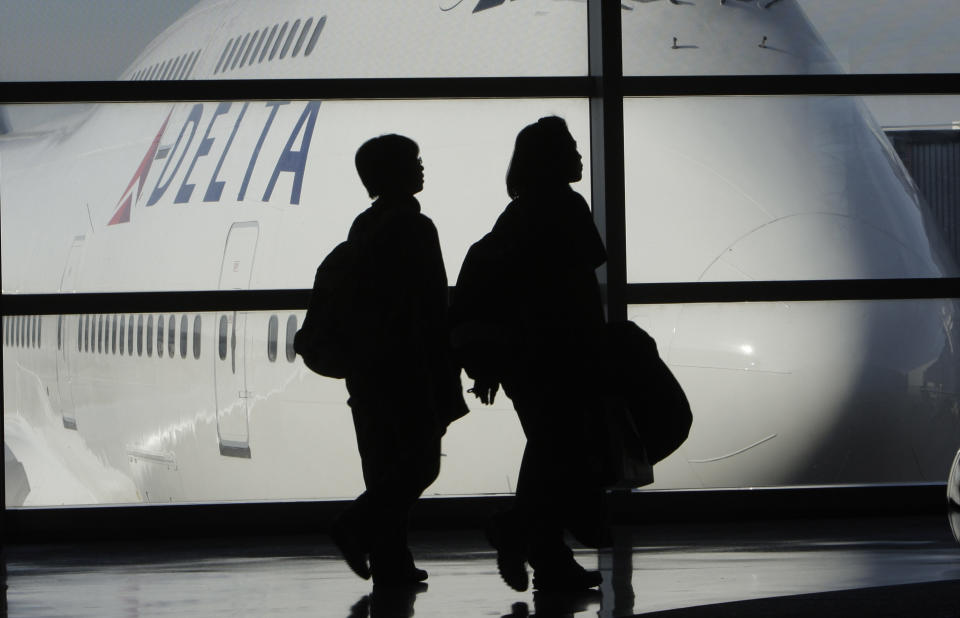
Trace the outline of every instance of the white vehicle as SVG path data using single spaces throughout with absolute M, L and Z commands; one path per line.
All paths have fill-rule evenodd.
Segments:
M 438 226 L 451 283 L 469 245 L 487 231 L 508 201 L 502 180 L 517 131 L 540 116 L 564 115 L 586 158 L 589 152 L 588 103 L 581 99 L 532 100 L 272 101 L 97 105 L 60 127 L 38 134 L 0 136 L 3 294 L 308 288 L 316 266 L 369 201 L 353 168 L 353 153 L 366 138 L 390 131 L 418 141 L 427 175 L 422 207 Z M 353 498 L 363 487 L 344 384 L 312 374 L 291 351 L 303 310 L 252 312 L 6 316 L 2 327 L 7 506 L 144 502 Z M 960 441 L 958 303 L 948 300 L 630 305 L 629 316 L 656 338 L 662 356 L 684 386 L 694 410 L 693 432 L 681 449 L 657 467 L 655 489 L 945 481 Z M 628 282 L 957 277 L 957 266 L 943 249 L 909 178 L 866 109 L 851 97 L 733 97 L 625 100 Z M 584 64 L 585 3 L 571 1 L 387 2 L 205 0 L 154 40 L 122 76 L 123 80 L 488 75 L 529 74 L 538 62 L 557 75 Z M 623 16 L 625 68 L 666 74 L 784 74 L 840 71 L 795 0 L 736 2 L 628 2 Z M 448 429 L 440 478 L 426 495 L 497 494 L 513 491 L 524 439 L 507 398 L 484 410 L 470 398 L 473 412 Z M 589 177 L 575 187 L 589 199 Z

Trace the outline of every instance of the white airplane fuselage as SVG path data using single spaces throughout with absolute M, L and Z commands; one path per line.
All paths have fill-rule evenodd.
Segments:
M 586 158 L 589 150 L 588 103 L 583 99 L 535 100 L 258 101 L 96 105 L 56 132 L 0 139 L 3 294 L 180 290 L 307 288 L 319 261 L 345 236 L 353 217 L 370 203 L 353 168 L 353 152 L 367 138 L 389 132 L 407 134 L 419 143 L 427 178 L 419 202 L 437 225 L 451 282 L 469 245 L 486 232 L 507 203 L 503 177 L 516 132 L 540 115 L 564 115 Z M 3 355 L 5 444 L 23 467 L 28 485 L 12 506 L 132 502 L 353 498 L 363 486 L 344 383 L 314 375 L 287 350 L 303 310 L 5 317 Z M 650 332 L 690 398 L 695 422 L 688 442 L 657 468 L 655 488 L 743 487 L 841 483 L 943 482 L 960 442 L 960 353 L 955 300 L 631 305 L 629 317 Z M 916 192 L 882 133 L 858 100 L 847 96 L 626 99 L 624 109 L 629 282 L 888 278 L 958 276 Z M 148 46 L 121 79 L 198 79 L 562 74 L 585 70 L 585 55 L 570 41 L 585 40 L 585 4 L 576 1 L 374 3 L 291 0 L 264 5 L 250 0 L 209 0 L 198 5 Z M 664 74 L 774 74 L 838 72 L 837 66 L 794 0 L 630 4 L 623 11 L 625 72 Z M 441 475 L 427 495 L 495 494 L 513 492 L 524 439 L 508 399 L 488 409 L 479 406 L 447 431 Z M 589 198 L 589 176 L 573 187 Z

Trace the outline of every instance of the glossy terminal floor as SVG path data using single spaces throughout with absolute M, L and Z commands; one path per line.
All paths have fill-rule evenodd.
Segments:
M 589 568 L 601 568 L 606 582 L 596 594 L 567 598 L 553 598 L 508 590 L 496 573 L 494 555 L 477 531 L 416 531 L 412 538 L 419 565 L 431 572 L 427 590 L 403 592 L 376 591 L 348 571 L 326 536 L 291 536 L 272 538 L 55 546 L 14 546 L 7 548 L 7 598 L 9 616 L 292 616 L 331 617 L 444 616 L 628 616 L 649 614 L 667 616 L 862 616 L 960 617 L 960 549 L 946 517 L 923 516 L 722 523 L 632 526 L 617 529 L 618 547 L 611 552 L 578 551 L 578 559 Z

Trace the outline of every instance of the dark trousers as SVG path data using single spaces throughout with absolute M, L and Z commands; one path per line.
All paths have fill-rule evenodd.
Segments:
M 554 364 L 555 372 L 536 370 L 514 376 L 503 384 L 505 392 L 512 400 L 527 439 L 519 474 L 513 518 L 528 542 L 530 564 L 535 568 L 572 561 L 572 553 L 563 540 L 563 529 L 582 531 L 597 529 L 605 519 L 604 494 L 601 481 L 601 457 L 602 403 L 591 376 L 567 371 Z
M 440 462 L 440 435 L 428 402 L 404 401 L 411 390 L 395 390 L 389 383 L 348 380 L 351 406 L 366 490 L 341 514 L 341 519 L 369 543 L 371 568 L 374 573 L 408 568 L 414 565 L 407 541 L 409 510 L 423 492 L 438 477 Z M 397 402 L 390 402 L 385 395 L 395 396 Z

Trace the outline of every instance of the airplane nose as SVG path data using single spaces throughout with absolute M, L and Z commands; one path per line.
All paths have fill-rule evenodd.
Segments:
M 956 329 L 960 306 L 955 300 L 925 300 L 788 302 L 693 304 L 666 310 L 668 327 L 660 327 L 661 353 L 687 392 L 695 417 L 690 437 L 683 448 L 686 463 L 706 486 L 943 481 L 956 452 L 960 427 L 960 334 Z M 937 272 L 929 257 L 899 246 L 877 228 L 831 217 L 812 218 L 795 217 L 788 223 L 769 225 L 731 247 L 704 273 L 704 280 L 722 280 L 731 273 L 755 280 L 920 276 Z M 637 316 L 654 311 L 637 306 Z

